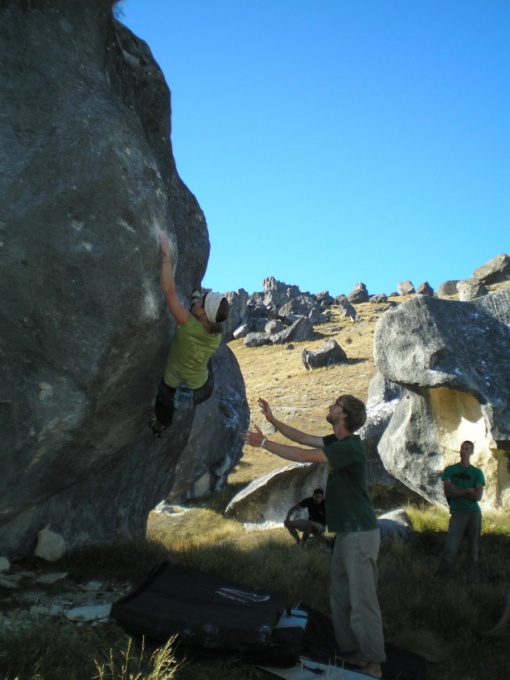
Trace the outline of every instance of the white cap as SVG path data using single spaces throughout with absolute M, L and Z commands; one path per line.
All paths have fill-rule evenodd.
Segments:
M 223 294 L 212 292 L 206 294 L 204 305 L 205 310 L 207 318 L 211 323 L 216 323 L 216 319 L 219 307 L 222 301 L 225 296 Z

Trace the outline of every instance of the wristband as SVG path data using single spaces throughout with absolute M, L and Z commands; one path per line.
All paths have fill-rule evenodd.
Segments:
M 268 438 L 264 437 L 261 442 L 260 447 L 263 448 L 267 440 L 267 439 Z

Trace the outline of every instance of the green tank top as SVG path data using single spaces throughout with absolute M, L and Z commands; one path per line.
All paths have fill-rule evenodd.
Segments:
M 198 389 L 204 385 L 208 377 L 207 363 L 217 350 L 221 342 L 221 334 L 212 334 L 207 332 L 203 326 L 191 313 L 184 325 L 178 327 L 169 351 L 164 376 L 164 382 L 171 387 L 177 387 L 183 380 L 193 389 Z

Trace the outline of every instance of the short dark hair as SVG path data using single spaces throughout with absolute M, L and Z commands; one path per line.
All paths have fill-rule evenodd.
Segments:
M 317 488 L 313 491 L 313 495 L 320 494 L 324 496 L 324 493 L 323 489 L 319 488 Z
M 341 405 L 344 411 L 347 415 L 345 422 L 345 426 L 350 432 L 354 432 L 360 428 L 365 424 L 367 416 L 366 413 L 366 408 L 364 402 L 357 398 L 351 395 L 341 395 L 337 401 L 338 404 Z

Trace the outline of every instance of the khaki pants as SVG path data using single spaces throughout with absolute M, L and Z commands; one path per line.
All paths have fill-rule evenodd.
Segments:
M 480 511 L 464 511 L 453 513 L 450 518 L 446 542 L 437 573 L 438 576 L 446 576 L 450 571 L 456 560 L 463 538 L 466 537 L 467 541 L 468 560 L 467 571 L 467 577 L 474 580 L 476 578 L 479 553 L 479 539 L 481 534 L 482 516 Z
M 336 639 L 342 652 L 361 652 L 362 658 L 368 662 L 385 662 L 385 654 L 382 621 L 377 595 L 377 560 L 380 542 L 380 533 L 377 529 L 371 531 L 337 534 L 332 558 L 330 595 L 332 616 Z

